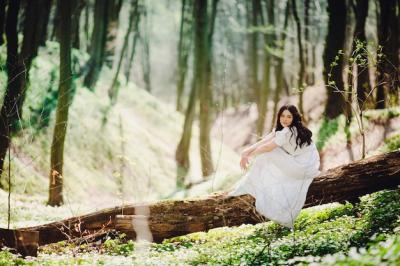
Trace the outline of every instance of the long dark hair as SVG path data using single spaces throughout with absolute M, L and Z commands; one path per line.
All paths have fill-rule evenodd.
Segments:
M 302 124 L 302 121 L 301 116 L 297 108 L 293 105 L 286 104 L 288 105 L 283 105 L 279 110 L 277 115 L 277 119 L 275 131 L 279 131 L 283 129 L 283 127 L 280 122 L 280 117 L 282 113 L 286 110 L 287 110 L 291 113 L 293 117 L 293 121 L 289 127 L 291 131 L 293 136 L 294 131 L 293 127 L 297 128 L 297 135 L 296 142 L 297 146 L 302 147 L 306 142 L 309 146 L 311 143 L 312 132 Z

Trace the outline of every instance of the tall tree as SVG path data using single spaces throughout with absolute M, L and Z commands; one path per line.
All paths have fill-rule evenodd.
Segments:
M 258 26 L 258 15 L 259 10 L 255 7 L 259 6 L 259 0 L 254 0 L 250 1 L 246 1 L 247 17 L 247 26 L 249 30 L 247 35 L 248 53 L 247 57 L 248 63 L 248 86 L 251 91 L 251 99 L 254 100 L 259 99 L 259 93 L 258 70 L 259 66 L 258 61 L 258 32 L 254 28 Z
M 206 60 L 206 65 L 204 81 L 199 81 L 202 85 L 200 89 L 200 112 L 199 116 L 200 138 L 200 152 L 202 171 L 203 176 L 208 176 L 214 172 L 214 168 L 212 158 L 210 135 L 211 126 L 211 122 L 210 120 L 213 114 L 213 107 L 212 72 L 213 35 L 215 22 L 217 11 L 218 0 L 212 0 L 210 18 L 204 18 L 207 29 L 206 36 L 206 47 L 204 56 Z
M 108 0 L 96 0 L 94 8 L 94 25 L 91 38 L 90 53 L 90 58 L 87 64 L 87 73 L 84 79 L 84 85 L 89 88 L 93 89 L 98 79 L 103 63 L 105 59 L 105 50 L 107 37 L 108 19 Z
M 41 6 L 40 10 L 41 14 L 38 15 L 38 25 L 40 28 L 41 35 L 40 38 L 40 44 L 41 46 L 45 46 L 45 43 L 47 39 L 47 29 L 50 16 L 50 13 L 52 4 L 52 0 L 43 0 L 41 4 Z
M 328 97 L 325 109 L 325 114 L 327 118 L 332 119 L 345 112 L 346 108 L 345 100 L 341 92 L 344 92 L 344 83 L 342 78 L 343 66 L 343 57 L 338 53 L 344 49 L 345 34 L 346 28 L 346 0 L 328 0 L 327 12 L 329 16 L 328 27 L 328 32 L 326 37 L 325 48 L 323 57 L 324 67 L 324 77 L 326 85 L 330 81 L 335 83 L 335 89 L 327 85 L 327 93 Z M 331 64 L 335 61 L 335 57 L 339 55 L 338 66 L 331 67 Z
M 136 26 L 138 22 L 139 18 L 139 0 L 132 0 L 131 4 L 131 8 L 129 16 L 128 27 L 127 31 L 125 34 L 124 40 L 122 48 L 117 65 L 116 73 L 115 74 L 110 87 L 108 93 L 110 100 L 110 101 L 113 105 L 115 103 L 118 92 L 118 87 L 117 82 L 123 59 L 124 59 L 128 47 L 129 37 L 131 34 L 132 28 Z
M 383 60 L 378 62 L 377 71 L 377 77 L 378 83 L 376 105 L 377 108 L 384 108 L 389 105 L 386 103 L 387 93 L 390 98 L 393 105 L 397 105 L 399 100 L 400 73 L 398 47 L 400 46 L 399 41 L 399 27 L 398 20 L 396 16 L 396 9 L 398 10 L 400 4 L 396 1 L 379 0 L 379 7 L 380 11 L 379 15 L 378 32 L 378 40 L 379 44 L 382 48 Z
M 303 95 L 304 89 L 305 89 L 303 84 L 305 72 L 305 67 L 304 54 L 302 38 L 302 30 L 301 25 L 300 18 L 297 11 L 296 0 L 292 0 L 292 3 L 291 3 L 293 15 L 295 21 L 297 34 L 297 41 L 299 57 L 299 61 L 300 67 L 299 67 L 297 88 L 299 91 L 299 99 L 298 104 L 300 114 L 304 114 L 303 101 Z
M 151 92 L 151 81 L 150 76 L 151 72 L 150 55 L 150 27 L 151 29 L 147 10 L 148 7 L 144 6 L 143 15 L 143 21 L 142 25 L 143 27 L 141 31 L 144 33 L 140 35 L 141 37 L 142 46 L 143 52 L 141 57 L 142 61 L 143 77 L 144 82 L 146 91 Z
M 22 46 L 19 53 L 17 29 L 18 21 L 18 15 L 20 7 L 20 0 L 10 1 L 8 7 L 7 12 L 6 29 L 5 27 L 7 42 L 7 70 L 8 80 L 6 89 L 0 114 L 0 177 L 3 171 L 4 159 L 10 143 L 11 135 L 17 131 L 19 127 L 19 123 L 22 116 L 22 108 L 25 97 L 27 87 L 29 83 L 29 72 L 32 61 L 37 56 L 40 41 L 41 31 L 40 24 L 35 23 L 37 19 L 37 14 L 40 14 L 41 0 L 32 0 L 27 2 L 25 8 L 25 17 L 23 29 L 23 37 Z
M 0 47 L 4 42 L 4 37 L 3 37 L 5 25 L 6 11 L 6 0 L 0 0 Z
M 274 102 L 272 119 L 270 129 L 271 132 L 274 127 L 275 123 L 275 116 L 277 115 L 279 98 L 280 95 L 284 86 L 284 74 L 283 72 L 285 43 L 287 36 L 287 30 L 289 19 L 290 12 L 291 2 L 292 1 L 288 0 L 286 4 L 284 19 L 284 23 L 282 31 L 279 38 L 279 44 L 277 47 L 278 54 L 275 60 L 277 61 L 276 65 L 275 72 L 276 87 L 274 93 L 273 102 Z
M 63 165 L 64 145 L 68 122 L 68 113 L 71 96 L 72 73 L 71 72 L 71 42 L 72 28 L 71 24 L 72 8 L 72 1 L 59 1 L 60 13 L 60 25 L 63 30 L 60 34 L 60 76 L 58 100 L 56 115 L 56 119 L 51 150 L 51 161 L 50 174 L 49 197 L 48 204 L 52 206 L 57 206 L 63 204 L 63 196 L 62 192 L 63 186 Z
M 311 70 L 310 63 L 311 63 L 310 56 L 310 26 L 310 0 L 305 0 L 304 3 L 304 55 L 305 73 L 304 79 L 307 85 L 311 85 L 314 82 Z
M 270 51 L 275 44 L 275 35 L 273 32 L 268 32 L 263 34 L 264 38 L 264 46 L 263 53 L 264 51 L 263 73 L 261 85 L 259 89 L 257 103 L 258 116 L 256 124 L 256 133 L 258 137 L 262 137 L 264 130 L 265 120 L 267 113 L 267 106 L 268 98 L 270 90 L 270 80 L 272 59 Z M 274 0 L 267 0 L 266 3 L 267 24 L 265 24 L 265 20 L 263 14 L 261 1 L 258 0 L 253 2 L 256 6 L 252 6 L 257 12 L 258 17 L 261 25 L 266 25 L 266 27 L 271 31 L 274 25 Z
M 188 69 L 188 60 L 190 52 L 192 40 L 191 36 L 192 32 L 192 1 L 182 0 L 181 14 L 180 29 L 178 47 L 178 58 L 177 91 L 176 110 L 180 112 L 183 110 L 182 101 L 183 92 Z
M 208 51 L 207 50 L 207 0 L 196 0 L 194 3 L 194 49 L 194 74 L 191 91 L 189 96 L 189 100 L 186 111 L 182 135 L 176 151 L 175 157 L 177 164 L 177 187 L 181 187 L 184 185 L 184 181 L 190 166 L 189 155 L 190 143 L 192 130 L 192 126 L 195 115 L 195 110 L 196 100 L 202 88 L 206 87 L 207 55 Z
M 101 0 L 107 4 L 106 14 L 107 18 L 102 18 L 107 21 L 106 28 L 106 39 L 104 55 L 105 64 L 110 68 L 112 67 L 115 54 L 118 29 L 119 21 L 119 14 L 122 6 L 123 0 Z
M 361 43 L 365 46 L 367 45 L 366 38 L 365 28 L 365 24 L 368 13 L 368 0 L 356 0 L 355 6 L 353 3 L 353 8 L 356 18 L 356 22 L 354 32 L 354 37 L 352 45 L 352 54 L 354 54 L 357 47 L 357 43 Z M 371 90 L 370 83 L 368 66 L 368 58 L 363 57 L 363 60 L 367 60 L 361 64 L 357 64 L 357 66 L 353 73 L 357 76 L 357 99 L 360 106 L 364 103 L 368 94 L 369 94 Z M 362 62 L 354 62 L 353 66 L 355 67 L 356 63 L 360 63 Z M 372 95 L 368 98 L 371 99 Z

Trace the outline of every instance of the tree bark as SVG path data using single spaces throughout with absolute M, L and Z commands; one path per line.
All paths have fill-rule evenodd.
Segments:
M 380 9 L 378 29 L 378 41 L 380 46 L 382 46 L 382 53 L 385 57 L 378 63 L 377 70 L 377 81 L 378 85 L 377 90 L 377 97 L 376 108 L 381 109 L 390 105 L 397 106 L 399 101 L 400 71 L 398 50 L 399 44 L 399 28 L 398 21 L 396 17 L 396 1 L 379 0 L 379 5 Z M 390 96 L 390 103 L 387 102 L 387 96 Z
M 289 20 L 290 8 L 291 4 L 290 0 L 288 0 L 286 4 L 284 22 L 283 29 L 282 33 L 280 37 L 280 46 L 277 48 L 280 50 L 279 54 L 276 58 L 277 64 L 275 70 L 276 87 L 274 92 L 273 99 L 274 106 L 273 107 L 273 112 L 272 119 L 270 127 L 270 131 L 272 131 L 276 123 L 276 118 L 277 112 L 278 107 L 279 97 L 282 91 L 282 89 L 285 85 L 284 75 L 283 70 L 284 60 L 285 44 L 287 36 L 287 29 Z
M 104 61 L 106 65 L 110 68 L 112 68 L 116 47 L 117 36 L 119 21 L 119 15 L 122 5 L 123 0 L 102 0 L 103 2 L 107 2 L 106 7 L 106 14 L 107 18 L 101 18 L 107 21 L 105 31 L 106 29 L 106 36 L 104 56 Z
M 328 97 L 325 109 L 325 114 L 330 120 L 344 113 L 346 108 L 345 99 L 339 91 L 344 92 L 344 85 L 342 76 L 343 68 L 343 56 L 339 55 L 340 50 L 344 49 L 345 34 L 346 28 L 346 0 L 328 0 L 328 5 L 327 9 L 329 16 L 328 29 L 328 33 L 326 37 L 326 44 L 323 58 L 324 66 L 324 73 L 325 85 L 330 81 L 335 82 L 335 89 L 327 85 L 327 93 Z M 331 64 L 339 54 L 338 65 L 331 67 Z
M 367 60 L 362 66 L 357 66 L 357 71 L 354 73 L 357 77 L 357 89 L 356 87 L 357 95 L 357 100 L 360 107 L 364 106 L 365 101 L 366 102 L 370 103 L 370 108 L 373 101 L 373 95 L 369 95 L 371 89 L 369 75 L 368 62 L 368 58 L 363 55 L 363 59 Z M 368 13 L 368 0 L 356 0 L 356 4 L 354 10 L 356 18 L 356 23 L 354 33 L 354 38 L 352 46 L 352 54 L 356 49 L 356 44 L 355 39 L 362 43 L 366 46 L 367 44 L 365 29 L 365 24 Z M 358 61 L 354 63 L 359 63 Z M 369 98 L 367 99 L 368 94 Z
M 50 16 L 51 7 L 52 3 L 52 0 L 42 0 L 41 3 L 41 7 L 40 12 L 41 14 L 37 17 L 39 18 L 38 25 L 40 28 L 41 35 L 40 38 L 39 43 L 40 41 L 40 46 L 45 46 L 47 38 L 47 28 Z
M 0 229 L 0 250 L 4 246 L 14 249 L 20 254 L 24 257 L 27 256 L 37 256 L 37 252 L 39 239 L 39 232 L 35 231 L 12 230 L 12 229 Z
M 182 1 L 180 29 L 178 48 L 178 69 L 177 73 L 178 77 L 177 82 L 177 95 L 176 110 L 180 112 L 183 110 L 182 102 L 182 98 L 184 90 L 186 77 L 188 68 L 188 60 L 190 52 L 192 36 L 191 37 L 192 29 L 192 5 L 191 1 L 183 0 Z
M 0 0 L 0 46 L 3 45 L 4 41 L 4 37 L 3 37 L 5 26 L 6 11 L 6 7 L 7 3 L 6 0 Z
M 260 88 L 258 102 L 257 101 L 258 111 L 258 115 L 256 125 L 256 133 L 259 139 L 263 136 L 265 124 L 265 120 L 267 115 L 267 109 L 268 99 L 271 87 L 270 77 L 271 73 L 271 67 L 273 59 L 269 50 L 274 48 L 275 44 L 275 32 L 271 33 L 264 33 L 264 50 L 263 48 L 264 56 L 264 65 L 262 81 Z M 267 18 L 268 22 L 266 26 L 275 27 L 274 4 L 274 0 L 268 0 L 270 1 L 265 1 Z M 258 11 L 258 15 L 260 19 L 261 25 L 265 25 L 265 21 L 263 15 L 261 3 L 260 1 L 256 1 L 257 6 L 255 7 Z M 266 47 L 267 45 L 268 49 Z
M 265 221 L 264 217 L 257 213 L 254 207 L 254 198 L 249 195 L 245 195 L 234 197 L 227 197 L 226 192 L 222 192 L 200 198 L 177 200 L 166 200 L 157 202 L 127 205 L 120 207 L 111 208 L 85 215 L 47 224 L 23 229 L 24 230 L 39 231 L 39 245 L 42 245 L 91 234 L 96 232 L 114 230 L 116 222 L 116 215 L 146 215 L 149 229 L 155 242 L 161 242 L 163 239 L 195 232 L 203 231 L 222 226 L 236 226 L 246 223 L 254 224 Z M 333 202 L 357 201 L 360 196 L 384 189 L 396 188 L 400 183 L 400 150 L 389 153 L 375 156 L 346 165 L 331 169 L 315 178 L 309 189 L 305 207 L 313 206 Z
M 112 83 L 108 91 L 108 95 L 111 103 L 111 105 L 115 104 L 118 95 L 119 87 L 117 84 L 119 74 L 122 64 L 123 59 L 126 53 L 127 47 L 128 47 L 129 37 L 133 27 L 136 25 L 133 21 L 138 21 L 139 14 L 138 5 L 139 0 L 133 0 L 131 4 L 131 8 L 129 16 L 128 28 L 124 38 L 124 40 L 122 48 L 118 62 L 116 72 L 112 81 Z
M 20 0 L 9 2 L 6 26 L 7 48 L 7 70 L 8 80 L 2 107 L 0 114 L 0 178 L 2 173 L 4 164 L 4 159 L 9 146 L 11 137 L 19 128 L 19 123 L 22 117 L 22 109 L 25 97 L 27 87 L 29 83 L 29 73 L 32 61 L 37 56 L 40 41 L 41 31 L 41 27 L 36 24 L 37 15 L 40 10 L 40 0 L 31 0 L 26 4 L 23 36 L 21 51 L 18 53 L 18 38 L 17 33 L 18 15 L 20 7 Z
M 203 85 L 200 89 L 200 111 L 199 118 L 200 138 L 199 142 L 200 146 L 200 152 L 202 172 L 203 177 L 211 175 L 214 171 L 214 167 L 212 159 L 211 143 L 210 138 L 211 122 L 210 120 L 213 114 L 212 105 L 213 107 L 212 72 L 212 58 L 213 46 L 212 42 L 214 30 L 214 26 L 217 13 L 217 5 L 219 0 L 213 0 L 212 2 L 209 23 L 206 23 L 207 27 L 206 38 L 206 49 L 204 54 L 206 62 Z M 205 15 L 205 19 L 207 22 L 207 12 Z
M 150 29 L 149 20 L 147 12 L 147 8 L 148 7 L 144 6 L 143 15 L 142 31 L 143 33 L 139 36 L 141 36 L 142 46 L 142 57 L 141 55 L 142 63 L 142 67 L 143 79 L 145 87 L 145 90 L 149 92 L 149 94 L 152 90 L 151 85 L 150 73 L 151 75 L 150 51 L 150 39 L 149 41 L 150 33 Z
M 60 76 L 58 100 L 56 115 L 56 119 L 51 150 L 51 162 L 49 178 L 49 199 L 48 204 L 52 206 L 57 206 L 63 204 L 63 196 L 62 192 L 63 186 L 63 162 L 64 146 L 68 122 L 68 113 L 71 97 L 71 85 L 72 81 L 71 64 L 71 39 L 72 27 L 71 23 L 72 7 L 72 1 L 60 1 L 60 25 L 63 30 L 60 36 Z
M 193 121 L 194 121 L 197 98 L 206 85 L 207 58 L 207 0 L 196 0 L 194 4 L 194 29 L 195 33 L 194 38 L 194 74 L 191 91 L 189 97 L 189 102 L 186 111 L 182 135 L 175 154 L 175 158 L 177 163 L 177 187 L 183 187 L 185 176 L 186 176 L 190 166 L 189 155 L 192 127 Z
M 303 106 L 303 93 L 305 88 L 303 85 L 304 78 L 305 74 L 305 65 L 303 48 L 302 35 L 302 31 L 300 19 L 298 15 L 296 4 L 296 0 L 292 0 L 292 10 L 294 19 L 296 24 L 297 38 L 298 49 L 299 57 L 299 62 L 300 66 L 298 74 L 298 82 L 297 87 L 299 91 L 299 104 L 298 102 L 299 112 L 304 116 L 305 114 Z
M 107 9 L 109 0 L 96 0 L 94 10 L 94 25 L 91 38 L 90 51 L 90 58 L 87 64 L 87 73 L 84 79 L 84 84 L 87 88 L 92 89 L 94 88 L 99 76 L 105 57 L 105 52 L 107 32 L 108 24 Z

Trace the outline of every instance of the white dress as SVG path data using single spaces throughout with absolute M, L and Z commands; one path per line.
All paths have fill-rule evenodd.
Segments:
M 315 176 L 319 175 L 320 157 L 313 141 L 310 145 L 304 144 L 301 148 L 296 145 L 296 140 L 297 132 L 296 128 L 285 127 L 280 131 L 270 133 L 265 137 L 271 137 L 279 147 L 269 152 L 258 155 L 251 164 L 249 170 L 232 191 L 227 195 L 236 196 L 246 194 L 252 195 L 255 199 L 255 206 L 257 211 L 269 219 L 287 227 L 293 228 L 294 222 L 300 211 L 304 205 L 308 189 Z

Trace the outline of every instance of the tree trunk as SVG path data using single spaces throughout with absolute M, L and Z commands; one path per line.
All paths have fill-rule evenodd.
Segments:
M 264 66 L 263 73 L 262 82 L 259 93 L 258 106 L 258 116 L 256 124 L 256 133 L 259 139 L 263 136 L 266 116 L 267 116 L 268 98 L 270 90 L 270 79 L 271 71 L 272 57 L 269 50 L 270 49 L 275 47 L 275 33 L 264 33 L 264 46 L 268 46 L 269 49 L 263 48 L 264 56 Z M 274 8 L 274 0 L 266 1 L 266 11 L 268 24 L 267 26 L 271 27 L 275 27 Z M 265 25 L 265 21 L 263 17 L 261 2 L 257 0 L 256 4 L 257 4 L 256 8 L 261 21 L 261 25 Z
M 194 28 L 195 32 L 194 39 L 194 75 L 192 83 L 192 88 L 190 93 L 189 100 L 185 116 L 185 120 L 181 139 L 178 145 L 175 156 L 177 164 L 177 187 L 180 188 L 184 186 L 184 179 L 190 167 L 189 154 L 191 136 L 192 126 L 195 114 L 195 108 L 197 96 L 205 92 L 202 92 L 207 84 L 206 74 L 207 68 L 207 0 L 196 0 L 194 4 Z
M 257 31 L 247 32 L 248 56 L 248 86 L 250 89 L 251 94 L 250 97 L 251 100 L 256 101 L 259 99 L 258 71 L 258 35 Z M 247 23 L 248 31 L 250 27 L 255 27 L 258 25 L 257 20 L 258 14 L 258 10 L 254 7 L 257 6 L 257 0 L 250 1 L 246 1 L 247 13 Z
M 107 32 L 108 24 L 107 9 L 109 0 L 96 0 L 94 10 L 94 25 L 92 33 L 90 49 L 90 58 L 88 62 L 86 67 L 88 68 L 87 73 L 84 79 L 84 84 L 87 88 L 92 89 L 94 88 L 97 81 L 104 61 L 105 55 L 105 51 Z
M 206 54 L 204 54 L 206 62 L 205 61 L 206 66 L 204 78 L 204 84 L 202 81 L 202 86 L 200 89 L 200 112 L 199 116 L 200 138 L 199 145 L 200 143 L 200 152 L 202 171 L 202 175 L 205 177 L 210 175 L 214 172 L 214 168 L 212 159 L 212 155 L 210 138 L 211 122 L 210 120 L 213 114 L 212 105 L 213 100 L 212 81 L 212 55 L 213 47 L 212 40 L 214 31 L 214 27 L 217 11 L 217 5 L 219 0 L 213 0 L 211 8 L 211 16 L 208 24 L 206 21 L 208 32 L 205 33 L 207 39 L 205 51 Z M 207 12 L 204 19 L 207 21 Z
M 376 108 L 380 109 L 390 105 L 397 106 L 399 99 L 400 73 L 399 60 L 398 54 L 399 40 L 398 33 L 399 35 L 399 28 L 398 21 L 396 17 L 396 7 L 397 3 L 395 1 L 379 0 L 380 12 L 379 18 L 378 37 L 379 46 L 382 46 L 382 53 L 385 57 L 378 63 L 377 70 L 377 99 Z M 390 103 L 387 103 L 387 93 L 390 98 Z
M 287 34 L 286 32 L 287 30 L 289 18 L 291 2 L 288 0 L 286 5 L 285 14 L 284 24 L 282 33 L 280 37 L 280 47 L 278 47 L 279 51 L 280 49 L 279 56 L 276 57 L 277 64 L 275 70 L 276 87 L 274 92 L 273 103 L 274 103 L 273 110 L 272 120 L 271 122 L 270 131 L 272 131 L 275 125 L 276 117 L 278 109 L 277 111 L 277 105 L 279 101 L 279 97 L 282 91 L 282 88 L 285 87 L 284 81 L 284 76 L 283 72 L 285 43 L 286 42 Z
M 0 178 L 3 171 L 5 157 L 11 140 L 10 133 L 11 122 L 10 117 L 11 112 L 15 110 L 15 106 L 18 96 L 18 91 L 11 88 L 18 87 L 15 83 L 21 79 L 15 79 L 15 78 L 21 70 L 19 64 L 16 63 L 19 61 L 18 46 L 17 28 L 18 20 L 18 14 L 20 6 L 20 0 L 13 1 L 9 4 L 7 14 L 6 29 L 5 27 L 7 42 L 7 63 L 6 61 L 8 79 L 7 86 L 0 114 Z M 0 181 L 0 187 L 3 188 L 3 187 Z
M 85 0 L 73 0 L 72 3 L 72 16 L 71 23 L 72 31 L 72 47 L 76 49 L 80 49 L 80 19 L 82 11 L 85 6 L 86 5 Z
M 127 47 L 128 47 L 129 37 L 132 30 L 132 27 L 134 27 L 134 21 L 137 21 L 139 16 L 138 4 L 139 0 L 133 0 L 129 16 L 128 28 L 126 33 L 125 36 L 122 48 L 118 62 L 116 72 L 112 81 L 112 83 L 108 91 L 108 95 L 111 103 L 112 105 L 115 104 L 118 95 L 119 85 L 117 85 L 117 82 L 119 74 L 122 64 L 122 62 L 126 53 Z
M 369 75 L 368 62 L 368 58 L 367 59 L 365 56 L 361 57 L 367 61 L 362 63 L 362 67 L 357 61 L 357 71 L 354 73 L 357 77 L 357 86 L 356 90 L 358 103 L 361 109 L 367 101 L 370 106 L 368 107 L 373 107 L 371 105 L 373 101 L 373 95 L 368 95 L 371 91 Z M 356 18 L 356 23 L 354 33 L 354 38 L 352 46 L 352 54 L 356 49 L 356 40 L 362 43 L 366 46 L 367 45 L 365 29 L 365 24 L 368 13 L 368 0 L 357 0 L 354 10 Z M 367 100 L 367 96 L 369 97 Z M 364 48 L 367 49 L 367 47 Z
M 106 32 L 105 34 L 106 36 L 104 56 L 104 61 L 106 65 L 110 68 L 112 68 L 117 42 L 116 44 L 117 38 L 118 28 L 119 22 L 118 24 L 119 15 L 121 8 L 122 4 L 122 0 L 101 0 L 106 3 L 106 11 L 105 9 L 106 15 L 102 19 L 107 21 L 105 28 Z
M 145 86 L 145 90 L 149 92 L 151 92 L 152 91 L 151 86 L 151 82 L 150 75 L 151 71 L 150 56 L 150 43 L 149 45 L 150 39 L 149 41 L 150 31 L 149 20 L 147 12 L 146 8 L 145 6 L 143 13 L 143 17 L 142 30 L 143 34 L 141 34 L 142 48 L 143 50 L 141 58 L 142 60 L 142 67 L 143 79 Z
M 71 85 L 72 81 L 71 64 L 71 39 L 72 27 L 71 23 L 72 7 L 71 1 L 60 1 L 60 25 L 63 30 L 60 35 L 60 76 L 58 100 L 55 125 L 51 150 L 51 162 L 49 180 L 49 199 L 48 204 L 52 206 L 58 206 L 63 204 L 63 196 L 62 192 L 63 186 L 63 162 L 64 146 L 68 122 L 68 113 L 71 97 Z
M 343 56 L 338 53 L 344 49 L 346 25 L 346 0 L 328 0 L 328 4 L 327 11 L 329 16 L 328 29 L 323 59 L 324 65 L 324 77 L 327 88 L 327 93 L 328 97 L 325 109 L 325 114 L 330 120 L 344 113 L 346 108 L 345 104 L 345 100 L 341 92 L 344 92 L 344 85 L 342 76 L 343 68 Z M 338 65 L 331 67 L 331 64 L 338 55 L 339 56 Z M 335 82 L 335 89 L 327 85 L 329 81 Z
M 297 35 L 297 39 L 299 58 L 299 62 L 300 66 L 298 74 L 298 81 L 297 88 L 299 91 L 299 104 L 298 102 L 299 112 L 304 116 L 305 114 L 303 106 L 303 93 L 305 88 L 303 85 L 304 78 L 305 74 L 305 67 L 304 56 L 302 38 L 302 32 L 300 19 L 298 15 L 296 4 L 296 0 L 292 0 L 292 9 L 293 15 L 296 25 Z
M 137 41 L 139 37 L 139 25 L 141 16 L 141 12 L 139 11 L 137 16 L 135 20 L 135 23 L 133 31 L 134 32 L 133 34 L 131 47 L 129 60 L 128 61 L 128 65 L 125 70 L 126 84 L 128 84 L 130 79 L 130 75 L 132 67 L 134 60 L 135 53 L 136 51 L 136 47 Z M 137 8 L 141 9 L 141 6 L 139 2 L 139 7 Z
M 189 95 L 189 99 L 185 114 L 185 118 L 181 138 L 177 147 L 175 154 L 175 158 L 177 165 L 177 175 L 176 188 L 183 188 L 184 186 L 186 176 L 190 167 L 190 162 L 189 155 L 190 145 L 192 133 L 192 126 L 195 116 L 195 110 L 197 95 L 198 94 L 196 86 L 193 79 L 191 86 L 191 90 Z
M 0 46 L 3 45 L 4 41 L 4 37 L 3 37 L 5 26 L 6 12 L 6 7 L 7 3 L 6 0 L 0 0 Z
M 265 221 L 264 217 L 257 213 L 254 207 L 254 198 L 249 195 L 245 195 L 234 197 L 227 197 L 225 192 L 194 199 L 174 200 L 168 200 L 152 203 L 144 203 L 106 209 L 93 213 L 43 225 L 22 229 L 33 231 L 39 231 L 39 245 L 43 245 L 64 240 L 68 237 L 72 238 L 111 230 L 115 228 L 117 215 L 131 215 L 131 221 L 146 218 L 152 238 L 155 242 L 161 242 L 163 239 L 195 232 L 203 231 L 222 226 L 236 226 L 246 223 L 254 224 Z M 400 151 L 398 151 L 376 156 L 331 169 L 315 178 L 308 191 L 305 207 L 312 206 L 334 202 L 357 201 L 360 196 L 384 189 L 396 188 L 400 183 L 400 172 L 398 168 L 400 161 Z M 128 231 L 132 236 L 136 233 L 131 223 Z
M 191 47 L 192 19 L 192 5 L 191 1 L 183 0 L 182 1 L 181 17 L 179 38 L 178 47 L 178 68 L 177 91 L 177 95 L 176 110 L 180 112 L 183 110 L 182 102 L 182 98 L 184 90 L 186 77 L 188 69 L 188 60 L 190 52 Z
M 20 0 L 9 2 L 6 26 L 7 46 L 7 70 L 8 80 L 0 116 L 0 178 L 2 173 L 4 164 L 4 159 L 10 143 L 10 136 L 19 129 L 22 116 L 22 109 L 28 83 L 29 83 L 29 72 L 33 58 L 37 55 L 41 35 L 40 28 L 35 22 L 40 9 L 40 0 L 32 0 L 27 3 L 25 10 L 25 17 L 23 37 L 21 52 L 18 54 L 18 40 L 17 33 L 18 15 L 20 7 Z
M 50 13 L 52 4 L 52 0 L 42 0 L 41 2 L 41 6 L 40 13 L 41 13 L 38 17 L 39 21 L 38 22 L 38 27 L 40 27 L 40 31 L 41 33 L 39 43 L 40 41 L 40 46 L 44 46 L 46 45 L 47 37 L 47 28 L 50 16 Z

